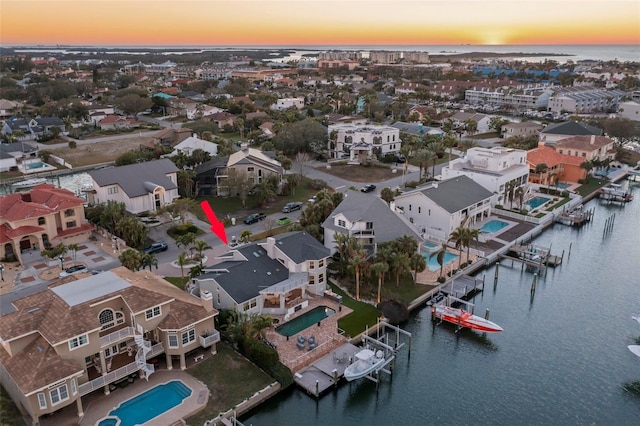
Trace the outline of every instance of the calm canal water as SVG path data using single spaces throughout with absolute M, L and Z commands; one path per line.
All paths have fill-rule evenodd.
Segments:
M 490 319 L 504 327 L 505 332 L 483 336 L 467 330 L 456 336 L 453 328 L 446 325 L 433 326 L 428 309 L 416 311 L 402 327 L 413 334 L 410 359 L 405 348 L 399 353 L 393 378 L 385 376 L 377 391 L 373 383 L 363 380 L 341 386 L 317 401 L 295 388 L 285 392 L 241 418 L 245 425 L 374 425 L 426 424 L 471 425 L 640 425 L 640 397 L 622 389 L 625 382 L 640 381 L 640 360 L 628 351 L 627 346 L 640 336 L 640 327 L 630 316 L 640 310 L 640 184 L 631 184 L 636 200 L 624 206 L 603 204 L 598 200 L 589 201 L 586 208 L 595 208 L 595 219 L 580 230 L 557 224 L 533 241 L 536 245 L 551 246 L 554 253 L 565 251 L 564 263 L 540 279 L 534 298 L 530 298 L 531 274 L 506 265 L 500 267 L 497 289 L 493 288 L 494 267 L 486 269 L 485 291 L 474 298 L 476 313 L 484 314 L 486 307 L 491 309 Z M 615 213 L 614 231 L 603 238 L 605 220 Z M 567 258 L 571 242 L 571 256 Z

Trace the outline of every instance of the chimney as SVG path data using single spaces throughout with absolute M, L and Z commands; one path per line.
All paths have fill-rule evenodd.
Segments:
M 592 146 L 595 142 L 595 135 L 591 135 L 590 143 Z
M 267 253 L 267 256 L 271 258 L 271 259 L 275 259 L 276 243 L 276 239 L 273 237 L 268 237 L 265 249 Z
M 432 187 L 436 189 L 438 188 L 438 182 L 436 181 L 432 181 Z
M 390 201 L 389 205 L 391 210 L 394 212 L 396 211 L 395 208 L 395 201 L 391 200 L 393 201 Z
M 213 311 L 213 296 L 211 292 L 207 290 L 201 290 L 200 295 L 200 299 L 201 297 L 202 304 L 206 311 L 209 312 Z
M 241 151 L 246 152 L 248 151 L 248 145 L 245 141 L 244 143 L 241 143 L 240 148 L 241 146 Z

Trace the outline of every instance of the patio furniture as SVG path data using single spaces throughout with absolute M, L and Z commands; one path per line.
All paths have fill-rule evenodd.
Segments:
M 305 341 L 306 341 L 305 337 L 300 335 L 301 336 L 298 336 L 296 345 L 299 349 L 304 350 L 305 346 Z
M 317 342 L 316 344 L 315 338 L 314 336 L 310 336 L 308 340 L 308 349 L 311 350 L 317 347 Z

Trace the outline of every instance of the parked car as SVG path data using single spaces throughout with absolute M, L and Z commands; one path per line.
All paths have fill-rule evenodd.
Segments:
M 83 272 L 88 272 L 88 268 L 86 266 L 82 265 L 76 265 L 68 268 L 61 272 L 60 271 L 59 277 L 64 277 Z
M 302 208 L 303 204 L 302 202 L 290 202 L 285 205 L 282 210 L 283 213 L 289 213 L 293 211 L 298 210 Z
M 285 216 L 286 217 L 282 217 L 278 219 L 277 220 L 277 225 L 282 226 L 286 225 L 291 223 L 291 219 L 290 218 Z
M 372 184 L 366 184 L 368 185 L 364 185 L 361 189 L 361 193 L 362 192 L 366 193 L 371 192 L 376 189 L 376 186 Z
M 145 248 L 144 249 L 143 251 L 148 254 L 152 254 L 165 251 L 169 248 L 166 242 L 156 242 L 154 243 L 153 243 L 149 246 Z
M 314 196 L 307 200 L 310 203 L 315 203 L 317 199 L 317 196 L 314 195 Z
M 252 224 L 265 219 L 266 218 L 266 214 L 262 213 L 255 213 L 248 216 L 244 219 L 244 223 L 247 224 Z

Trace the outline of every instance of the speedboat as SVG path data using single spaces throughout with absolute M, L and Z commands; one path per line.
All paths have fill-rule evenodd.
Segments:
M 640 323 L 640 315 L 632 315 L 632 319 L 638 321 L 636 322 Z
M 45 178 L 33 178 L 31 179 L 30 179 L 18 182 L 12 184 L 12 188 L 15 190 L 22 190 L 29 189 L 43 183 L 47 183 Z
M 640 345 L 629 345 L 628 348 L 632 353 L 638 357 L 640 357 Z
M 462 327 L 485 332 L 500 332 L 504 329 L 497 324 L 459 308 L 455 308 L 440 304 L 432 306 L 432 315 L 440 319 Z
M 344 372 L 344 376 L 348 382 L 364 377 L 370 373 L 379 370 L 383 365 L 385 361 L 384 354 L 382 350 L 375 351 L 365 348 L 355 354 L 356 361 L 347 367 Z

